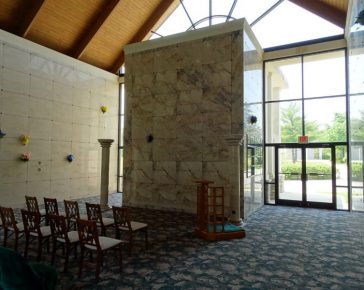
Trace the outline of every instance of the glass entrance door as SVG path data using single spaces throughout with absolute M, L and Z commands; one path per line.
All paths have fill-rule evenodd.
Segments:
M 276 200 L 277 204 L 311 207 L 328 208 L 336 208 L 336 199 L 335 148 L 334 146 L 316 145 L 305 145 L 307 144 L 294 147 L 276 147 L 276 154 L 277 158 L 276 163 L 276 173 L 279 178 L 276 184 L 277 193 Z

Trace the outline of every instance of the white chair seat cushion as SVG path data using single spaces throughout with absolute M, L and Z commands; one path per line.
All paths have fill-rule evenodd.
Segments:
M 69 243 L 75 243 L 79 241 L 79 236 L 77 231 L 71 231 L 67 233 L 69 241 L 71 242 Z M 59 241 L 63 243 L 65 243 L 65 240 L 62 238 L 57 238 L 57 241 Z
M 23 223 L 18 223 L 16 224 L 19 232 L 23 232 L 24 231 L 24 227 Z M 14 228 L 12 227 L 7 227 L 12 231 L 14 231 Z
M 101 249 L 101 250 L 105 250 L 113 247 L 123 242 L 122 241 L 122 240 L 115 239 L 107 237 L 101 236 L 99 237 L 99 241 Z M 92 250 L 96 250 L 96 247 L 94 246 L 89 245 L 85 245 L 85 247 Z
M 40 227 L 40 230 L 43 237 L 46 237 L 51 235 L 51 231 L 50 226 L 44 226 Z M 38 236 L 38 234 L 34 232 L 31 232 L 30 235 L 34 236 Z
M 88 219 L 87 215 L 80 215 L 80 219 L 83 220 L 88 220 Z M 70 221 L 76 222 L 76 218 L 70 218 Z
M 137 231 L 143 229 L 143 228 L 147 228 L 148 225 L 147 224 L 133 221 L 130 222 L 132 231 Z M 129 231 L 129 228 L 126 226 L 119 226 L 119 229 L 125 231 Z
M 40 209 L 39 212 L 41 216 L 45 216 L 46 214 L 46 213 L 45 209 Z
M 114 224 L 114 219 L 110 218 L 102 218 L 104 225 L 105 226 L 109 226 Z

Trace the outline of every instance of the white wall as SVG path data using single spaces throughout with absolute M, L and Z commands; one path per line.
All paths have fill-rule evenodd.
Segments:
M 7 134 L 0 141 L 0 205 L 20 206 L 24 205 L 24 194 L 38 196 L 40 202 L 43 197 L 55 197 L 60 200 L 68 198 L 76 198 L 99 194 L 100 188 L 101 148 L 97 140 L 99 138 L 110 138 L 116 140 L 111 148 L 110 163 L 110 191 L 116 191 L 117 183 L 117 153 L 119 85 L 117 76 L 0 30 L 0 129 Z M 28 145 L 23 146 L 18 138 L 23 134 L 30 135 L 30 141 Z M 29 162 L 20 161 L 19 156 L 25 152 L 31 152 L 31 158 Z M 71 152 L 76 159 L 70 164 L 65 158 Z M 103 115 L 100 109 L 101 104 L 108 106 L 109 111 Z

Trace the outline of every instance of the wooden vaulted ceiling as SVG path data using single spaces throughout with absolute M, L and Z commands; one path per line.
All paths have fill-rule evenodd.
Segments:
M 123 47 L 127 44 L 138 42 L 149 38 L 151 30 L 156 29 L 162 22 L 179 4 L 179 0 L 0 0 L 0 29 L 7 31 L 100 68 L 111 72 L 116 73 L 124 61 Z M 292 2 L 320 16 L 341 27 L 345 27 L 345 22 L 349 0 L 289 0 Z

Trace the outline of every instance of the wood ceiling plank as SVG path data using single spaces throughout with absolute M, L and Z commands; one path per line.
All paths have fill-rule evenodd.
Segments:
M 342 28 L 345 28 L 346 16 L 346 12 L 339 9 L 322 1 L 318 0 L 288 0 L 295 4 L 321 17 Z
M 46 0 L 37 0 L 32 2 L 32 4 L 27 12 L 23 17 L 22 21 L 20 22 L 17 30 L 17 34 L 22 37 L 26 37 L 30 29 L 41 9 L 45 1 Z
M 169 8 L 174 2 L 174 0 L 163 0 L 152 13 L 150 16 L 140 28 L 130 41 L 129 40 L 128 44 L 139 42 L 143 40 L 153 28 L 154 26 L 159 20 L 167 11 Z M 117 58 L 112 65 L 108 69 L 110 72 L 117 73 L 117 72 L 124 62 L 125 57 L 124 55 L 124 51 L 122 50 Z
M 97 19 L 96 21 L 92 21 L 93 24 L 87 29 L 85 33 L 77 43 L 76 47 L 72 51 L 71 55 L 76 58 L 80 58 L 85 50 L 87 46 L 113 11 L 117 5 L 120 1 L 121 0 L 113 0 L 109 2 L 108 2 Z

